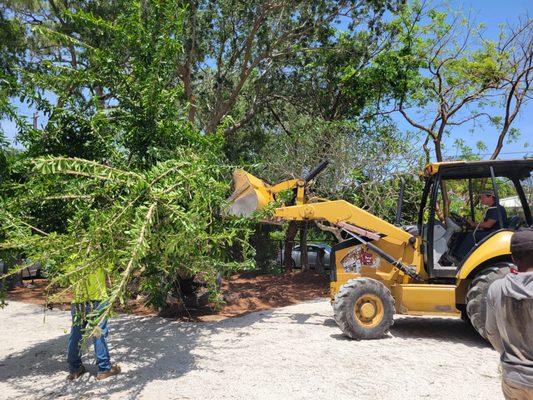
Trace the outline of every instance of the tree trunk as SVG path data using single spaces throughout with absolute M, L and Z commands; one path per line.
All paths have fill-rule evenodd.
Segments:
M 320 229 L 323 231 L 332 233 L 335 237 L 338 242 L 342 242 L 344 240 L 341 233 L 341 229 L 337 228 L 333 226 L 328 226 L 320 222 L 316 221 L 315 220 L 315 225 Z
M 510 124 L 506 121 L 500 133 L 497 144 L 493 153 L 490 158 L 490 160 L 495 160 L 498 156 L 502 148 L 503 148 L 504 140 L 509 130 Z
M 291 272 L 293 267 L 292 252 L 293 247 L 295 238 L 298 230 L 298 224 L 294 221 L 290 221 L 288 227 L 285 238 L 284 242 L 283 259 L 283 266 L 286 272 Z
M 308 256 L 307 247 L 307 239 L 308 223 L 307 221 L 303 221 L 301 222 L 300 233 L 300 262 L 302 271 L 307 271 L 309 268 Z
M 445 181 L 441 181 L 440 185 L 441 187 L 441 192 L 443 203 L 442 212 L 443 210 L 444 217 L 448 217 L 449 215 L 449 204 L 450 202 L 447 191 L 447 186 Z M 435 152 L 437 162 L 442 162 L 443 160 L 441 145 L 441 144 L 440 140 L 434 140 Z

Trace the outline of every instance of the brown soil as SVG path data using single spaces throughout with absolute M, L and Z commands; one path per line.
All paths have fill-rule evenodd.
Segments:
M 224 316 L 235 316 L 250 312 L 280 307 L 329 296 L 329 281 L 322 276 L 313 272 L 297 272 L 283 275 L 268 275 L 240 274 L 223 281 L 222 290 L 226 303 L 218 313 Z
M 32 281 L 26 280 L 22 282 L 22 285 L 17 285 L 14 289 L 7 291 L 7 300 L 19 301 L 33 304 L 44 305 L 46 302 L 46 288 L 49 282 L 45 279 L 36 279 Z M 54 303 L 54 307 L 58 307 L 62 309 L 70 308 L 70 296 L 66 296 L 65 301 L 61 303 Z
M 167 317 L 191 320 L 215 320 L 242 315 L 251 312 L 281 307 L 328 296 L 329 284 L 327 279 L 311 271 L 278 275 L 247 273 L 237 274 L 223 281 L 221 291 L 225 303 L 217 311 L 210 307 L 195 309 L 185 309 L 178 307 L 158 311 L 135 301 L 130 301 L 124 311 L 139 315 L 159 315 Z M 43 279 L 37 279 L 32 282 L 26 280 L 23 285 L 8 292 L 6 299 L 42 305 L 46 304 L 46 296 L 45 289 L 47 285 L 47 281 Z M 52 304 L 55 308 L 70 309 L 70 298 L 66 297 L 64 302 Z

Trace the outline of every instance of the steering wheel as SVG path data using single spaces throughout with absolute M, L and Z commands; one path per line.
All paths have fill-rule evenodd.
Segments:
M 450 212 L 449 216 L 452 220 L 452 221 L 458 225 L 462 228 L 466 228 L 470 227 L 470 225 L 467 219 L 464 217 L 454 212 Z

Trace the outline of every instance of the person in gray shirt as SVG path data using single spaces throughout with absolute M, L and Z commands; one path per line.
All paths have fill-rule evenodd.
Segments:
M 516 231 L 511 238 L 510 246 L 513 260 L 518 270 L 513 270 L 503 278 L 496 281 L 489 287 L 487 295 L 486 330 L 487 338 L 493 346 L 501 355 L 502 375 L 502 389 L 506 399 L 521 400 L 533 400 L 533 229 Z

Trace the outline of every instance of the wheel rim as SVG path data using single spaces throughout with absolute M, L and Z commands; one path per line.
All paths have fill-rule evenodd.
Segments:
M 354 315 L 357 322 L 361 325 L 367 328 L 371 328 L 377 326 L 383 319 L 384 313 L 384 309 L 383 304 L 381 300 L 378 296 L 371 294 L 365 294 L 358 298 L 354 306 Z

